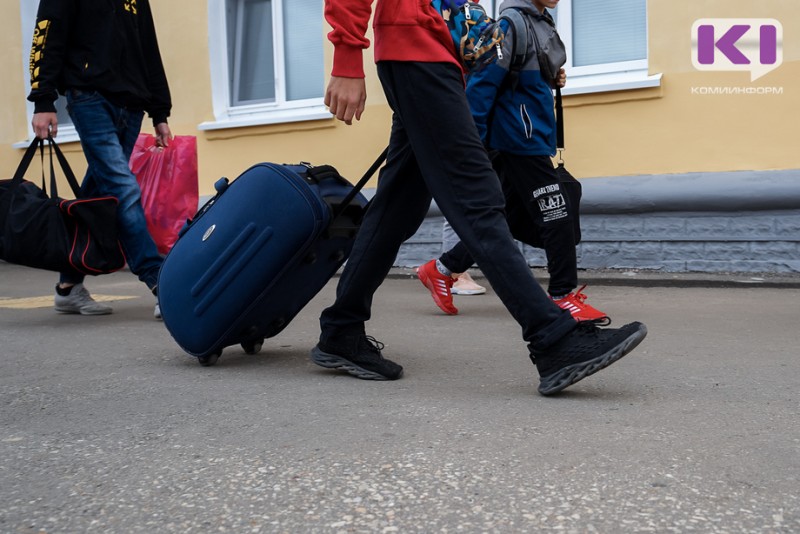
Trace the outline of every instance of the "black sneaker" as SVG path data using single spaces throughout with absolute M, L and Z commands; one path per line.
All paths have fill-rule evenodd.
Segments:
M 540 374 L 540 384 L 538 390 L 542 395 L 552 395 L 612 364 L 633 350 L 646 337 L 647 329 L 644 324 L 637 322 L 630 323 L 620 328 L 599 328 L 590 321 L 579 322 L 577 327 L 554 345 L 531 356 Z
M 382 357 L 381 351 L 384 347 L 383 343 L 363 334 L 357 334 L 321 341 L 311 352 L 311 360 L 318 365 L 328 368 L 345 370 L 352 375 L 365 380 L 395 380 L 401 377 L 403 372 L 402 366 Z

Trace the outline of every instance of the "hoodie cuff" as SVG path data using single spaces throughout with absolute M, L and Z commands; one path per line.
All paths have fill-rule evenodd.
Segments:
M 53 113 L 57 112 L 54 101 L 42 100 L 34 102 L 34 114 L 39 113 Z
M 351 78 L 364 78 L 365 76 L 363 65 L 363 49 L 359 47 L 351 47 L 339 45 L 335 47 L 333 61 L 333 68 L 331 73 L 333 76 Z
M 156 127 L 158 124 L 163 123 L 168 123 L 168 116 L 169 115 L 161 113 L 163 114 L 151 115 L 152 121 L 153 126 Z

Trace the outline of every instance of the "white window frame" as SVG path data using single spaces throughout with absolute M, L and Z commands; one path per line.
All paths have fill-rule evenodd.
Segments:
M 567 55 L 567 63 L 565 67 L 568 78 L 567 86 L 561 91 L 565 95 L 591 93 L 656 87 L 660 85 L 661 74 L 649 75 L 648 68 L 648 58 L 638 60 L 600 64 L 579 67 L 573 66 L 572 0 L 561 0 L 558 4 L 557 28 L 560 36 L 566 47 Z M 646 35 L 649 35 L 649 28 L 646 28 Z
M 557 29 L 567 51 L 567 63 L 565 67 L 567 74 L 567 84 L 561 92 L 565 95 L 572 95 L 646 88 L 660 86 L 662 75 L 658 74 L 650 75 L 648 71 L 648 59 L 600 64 L 582 67 L 576 67 L 572 66 L 573 50 L 572 11 L 572 0 L 560 0 L 558 4 Z M 488 12 L 493 12 L 497 18 L 500 1 L 493 4 L 485 1 Z
M 31 90 L 29 64 L 33 33 L 36 22 L 36 17 L 38 9 L 38 3 L 30 0 L 20 0 L 20 18 L 22 41 L 22 56 L 21 64 L 23 72 L 23 79 L 25 86 L 26 105 L 27 117 L 33 118 L 34 104 L 26 99 Z M 71 123 L 60 123 L 58 127 L 57 139 L 61 143 L 80 141 L 77 132 Z M 28 139 L 11 145 L 16 148 L 28 146 L 35 136 L 29 119 L 27 123 Z
M 283 2 L 292 0 L 272 0 L 273 21 L 278 21 L 273 33 L 276 56 L 276 101 L 246 105 L 232 105 L 229 82 L 228 41 L 226 19 L 226 0 L 208 0 L 210 67 L 213 111 L 215 119 L 197 125 L 200 131 L 314 120 L 329 119 L 333 117 L 324 104 L 323 97 L 290 101 L 285 100 L 285 81 L 280 74 L 284 72 L 284 38 L 282 25 L 283 17 Z

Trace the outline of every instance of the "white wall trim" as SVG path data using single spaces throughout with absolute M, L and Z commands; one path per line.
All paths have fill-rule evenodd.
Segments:
M 564 96 L 572 95 L 639 89 L 657 87 L 661 85 L 662 73 L 649 75 L 646 70 L 631 71 L 568 77 L 566 86 L 561 90 Z
M 206 121 L 197 126 L 198 130 L 205 131 L 254 126 L 317 120 L 332 119 L 333 116 L 324 105 L 301 108 L 277 110 L 225 116 L 215 121 Z

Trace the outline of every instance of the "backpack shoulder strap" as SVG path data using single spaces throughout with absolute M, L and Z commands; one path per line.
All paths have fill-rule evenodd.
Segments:
M 511 63 L 511 70 L 518 70 L 524 65 L 527 58 L 528 43 L 527 24 L 523 15 L 517 8 L 509 8 L 504 10 L 500 18 L 508 21 L 513 31 L 514 41 L 512 46 L 513 56 Z

